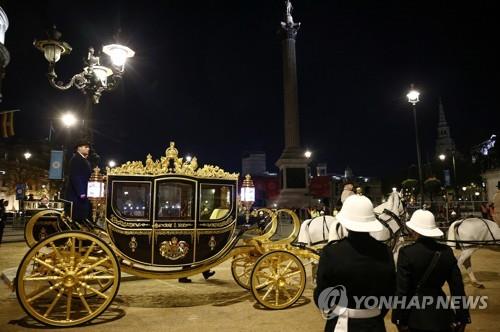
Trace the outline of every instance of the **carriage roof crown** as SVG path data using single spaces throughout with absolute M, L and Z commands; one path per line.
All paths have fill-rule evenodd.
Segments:
M 188 158 L 179 158 L 179 152 L 175 146 L 175 142 L 170 142 L 169 147 L 165 150 L 165 155 L 159 159 L 153 160 L 152 154 L 147 154 L 144 165 L 142 161 L 128 161 L 120 166 L 111 168 L 107 166 L 107 175 L 149 175 L 153 176 L 173 174 L 190 176 L 200 178 L 205 178 L 226 179 L 235 180 L 239 178 L 239 173 L 233 173 L 227 172 L 218 166 L 206 164 L 201 168 L 198 167 L 198 161 L 196 157 Z

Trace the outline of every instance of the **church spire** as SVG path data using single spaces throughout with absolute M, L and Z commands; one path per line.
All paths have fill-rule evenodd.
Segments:
M 454 141 L 451 137 L 450 132 L 450 128 L 447 122 L 445 115 L 443 103 L 441 97 L 439 99 L 439 107 L 438 105 L 439 113 L 439 118 L 437 130 L 436 149 L 436 156 L 443 154 L 455 153 L 455 145 Z
M 445 115 L 444 111 L 443 102 L 442 104 L 442 99 L 443 98 L 439 97 L 439 118 L 438 127 L 446 126 L 446 127 L 448 126 Z

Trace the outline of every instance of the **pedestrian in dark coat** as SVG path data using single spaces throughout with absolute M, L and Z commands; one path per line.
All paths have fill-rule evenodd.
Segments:
M 414 306 L 410 308 L 395 308 L 392 313 L 392 322 L 398 325 L 398 331 L 463 331 L 470 320 L 468 309 L 459 308 L 454 311 L 437 306 L 439 296 L 444 301 L 446 296 L 442 289 L 445 282 L 449 285 L 451 296 L 465 296 L 463 281 L 456 259 L 451 248 L 435 241 L 434 237 L 442 236 L 443 232 L 436 226 L 434 215 L 430 212 L 425 210 L 416 210 L 406 225 L 419 236 L 414 244 L 403 247 L 399 252 L 397 267 L 397 287 L 396 294 L 399 298 L 406 296 L 408 302 L 412 296 L 417 296 L 419 304 L 423 305 L 423 296 L 433 299 L 432 304 L 419 308 Z
M 88 183 L 91 173 L 91 167 L 90 163 L 87 159 L 90 151 L 90 144 L 86 141 L 79 141 L 75 147 L 75 152 L 69 163 L 69 180 L 66 187 L 65 199 L 72 202 L 71 218 L 76 221 L 81 221 L 89 218 L 91 212 L 90 203 L 87 196 L 87 189 Z
M 314 292 L 314 299 L 317 306 L 323 311 L 325 303 L 322 303 L 322 295 L 334 286 L 344 286 L 347 297 L 346 307 L 341 307 L 339 313 L 345 313 L 328 318 L 324 331 L 345 331 L 347 326 L 349 332 L 380 332 L 385 331 L 384 318 L 389 309 L 357 307 L 354 297 L 373 296 L 379 298 L 383 296 L 393 296 L 395 289 L 395 268 L 392 253 L 386 245 L 370 236 L 369 232 L 381 231 L 384 227 L 375 218 L 371 201 L 364 196 L 352 195 L 346 199 L 337 217 L 340 222 L 349 232 L 348 237 L 336 243 L 330 243 L 324 247 L 319 262 L 317 277 L 317 286 Z

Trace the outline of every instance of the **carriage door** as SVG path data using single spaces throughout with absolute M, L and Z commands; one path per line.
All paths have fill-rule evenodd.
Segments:
M 196 226 L 196 181 L 188 179 L 178 178 L 157 179 L 155 187 L 156 191 L 155 198 L 155 213 L 153 225 L 153 264 L 161 266 L 170 266 L 191 265 L 194 259 L 196 248 L 195 238 L 194 234 Z

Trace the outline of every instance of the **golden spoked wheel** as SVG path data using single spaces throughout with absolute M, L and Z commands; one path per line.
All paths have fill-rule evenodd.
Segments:
M 286 251 L 271 251 L 258 259 L 253 269 L 251 277 L 251 289 L 253 294 L 257 301 L 265 307 L 271 309 L 284 309 L 294 304 L 301 296 L 305 288 L 306 276 L 304 266 L 298 257 Z
M 258 257 L 247 254 L 240 254 L 233 257 L 231 264 L 231 271 L 234 279 L 238 285 L 245 289 L 250 290 L 250 279 L 252 270 Z
M 118 291 L 120 279 L 120 267 L 114 254 L 109 246 L 93 234 L 77 231 L 69 231 L 53 235 L 41 241 L 37 245 L 30 249 L 23 259 L 17 273 L 16 280 L 16 288 L 18 301 L 26 312 L 36 320 L 47 325 L 68 327 L 85 323 L 100 315 L 110 305 Z

